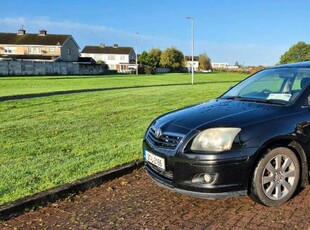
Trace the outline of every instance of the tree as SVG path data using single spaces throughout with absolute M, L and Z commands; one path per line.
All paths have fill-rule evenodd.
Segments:
M 152 49 L 148 52 L 148 65 L 154 68 L 159 67 L 161 58 L 162 51 L 159 49 L 154 48 Z
M 138 59 L 139 63 L 143 65 L 148 65 L 148 53 L 145 51 L 144 51 L 139 55 Z
M 99 60 L 95 63 L 102 65 L 103 67 L 103 69 L 108 70 L 109 68 L 109 67 L 103 60 Z
M 164 51 L 162 52 L 161 56 L 160 65 L 167 68 L 171 68 L 174 71 L 179 70 L 185 66 L 184 60 L 184 56 L 182 52 L 177 49 L 173 47 L 172 48 L 168 48 Z
M 211 60 L 207 55 L 205 52 L 204 53 L 199 55 L 199 66 L 201 70 L 208 70 L 212 69 Z
M 237 61 L 235 63 L 235 66 L 238 66 L 239 68 L 243 66 Z
M 280 57 L 280 64 L 284 64 L 297 62 L 304 61 L 309 61 L 310 59 L 310 44 L 308 44 L 304 42 L 298 42 L 298 43 L 294 45 Z

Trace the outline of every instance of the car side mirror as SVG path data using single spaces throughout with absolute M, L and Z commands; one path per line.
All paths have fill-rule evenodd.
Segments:
M 228 90 L 230 90 L 235 86 L 230 86 Z

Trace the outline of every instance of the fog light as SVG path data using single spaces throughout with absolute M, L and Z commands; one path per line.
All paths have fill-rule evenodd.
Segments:
M 210 176 L 207 172 L 206 174 L 204 174 L 203 178 L 206 183 L 210 183 L 212 180 L 211 174 Z
M 196 183 L 211 184 L 215 183 L 218 177 L 218 174 L 216 173 L 213 174 L 209 173 L 199 173 L 201 174 L 197 174 L 193 177 L 192 182 L 192 183 Z

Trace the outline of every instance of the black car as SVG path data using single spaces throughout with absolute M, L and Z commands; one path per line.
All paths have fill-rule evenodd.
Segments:
M 310 61 L 278 66 L 263 70 L 249 77 L 238 84 L 219 97 L 209 102 L 178 110 L 162 115 L 153 121 L 146 132 L 143 142 L 143 151 L 146 170 L 150 177 L 161 186 L 185 194 L 203 198 L 217 198 L 248 195 L 257 202 L 269 206 L 279 205 L 289 200 L 299 188 L 305 187 L 308 183 L 310 148 Z

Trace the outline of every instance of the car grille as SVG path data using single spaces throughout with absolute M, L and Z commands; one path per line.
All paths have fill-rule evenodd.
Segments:
M 151 170 L 160 175 L 168 179 L 172 180 L 173 178 L 173 172 L 171 171 L 164 171 L 161 169 L 160 169 L 156 166 L 150 163 L 147 163 L 147 165 Z
M 149 143 L 156 147 L 168 149 L 173 150 L 175 150 L 182 139 L 182 136 L 174 135 L 168 134 L 170 135 L 164 134 L 158 138 L 156 137 L 155 132 L 155 128 L 152 126 L 149 131 L 147 136 L 146 139 Z

